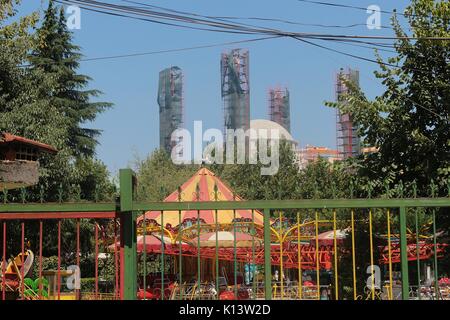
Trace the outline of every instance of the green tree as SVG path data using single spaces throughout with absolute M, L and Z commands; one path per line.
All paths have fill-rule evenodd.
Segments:
M 137 196 L 139 200 L 156 201 L 161 201 L 168 195 L 180 186 L 199 169 L 199 165 L 177 165 L 173 163 L 169 155 L 163 150 L 160 149 L 156 150 L 144 160 L 136 159 L 135 164 L 138 183 L 137 190 Z
M 34 68 L 42 70 L 53 77 L 57 84 L 56 88 L 48 92 L 48 100 L 54 105 L 68 118 L 68 140 L 67 145 L 75 156 L 94 156 L 100 130 L 86 127 L 86 122 L 92 122 L 98 114 L 111 107 L 112 103 L 100 102 L 93 102 L 92 99 L 97 97 L 102 93 L 98 90 L 87 90 L 91 77 L 77 73 L 82 56 L 79 47 L 73 43 L 72 33 L 68 30 L 63 7 L 55 7 L 53 1 L 51 0 L 47 9 L 41 26 L 37 31 L 37 44 L 30 58 L 32 64 Z
M 21 17 L 15 23 L 9 20 L 15 16 L 14 4 L 20 3 L 20 1 L 2 1 L 0 7 L 0 130 L 12 132 L 32 137 L 45 142 L 50 142 L 59 148 L 64 144 L 65 134 L 64 135 L 65 121 L 49 101 L 42 98 L 42 93 L 51 90 L 53 83 L 52 79 L 42 72 L 33 72 L 28 68 L 21 67 L 27 64 L 28 54 L 35 42 L 34 35 L 29 33 L 30 28 L 34 27 L 38 18 L 38 13 L 34 13 L 29 16 Z
M 433 180 L 439 183 L 439 191 L 441 195 L 446 195 L 447 182 L 450 176 L 450 138 L 449 121 L 450 81 L 450 41 L 427 39 L 431 37 L 450 37 L 450 4 L 446 1 L 414 0 L 405 12 L 412 34 L 408 34 L 400 27 L 395 15 L 391 21 L 398 39 L 395 45 L 397 55 L 389 59 L 386 64 L 377 54 L 381 71 L 375 72 L 376 77 L 381 80 L 386 89 L 383 94 L 370 101 L 358 87 L 347 82 L 352 91 L 337 103 L 327 103 L 327 105 L 338 108 L 344 112 L 351 114 L 365 143 L 379 148 L 379 151 L 362 158 L 362 165 L 359 174 L 373 180 L 380 193 L 386 180 L 392 186 L 402 181 L 407 185 L 416 181 L 420 195 L 430 195 L 429 185 Z M 398 64 L 399 68 L 391 68 L 388 64 Z M 407 39 L 408 37 L 420 38 L 416 40 Z
M 223 165 L 218 174 L 237 194 L 245 199 L 253 200 L 260 199 L 295 199 L 300 184 L 299 175 L 299 167 L 294 153 L 291 144 L 284 140 L 281 140 L 279 150 L 279 168 L 277 173 L 273 175 L 261 175 L 261 168 L 267 166 L 260 163 L 254 164 L 227 164 Z M 220 168 L 220 165 L 215 166 Z
M 72 35 L 67 29 L 62 9 L 55 8 L 51 0 L 45 14 L 41 26 L 35 34 L 29 34 L 30 27 L 35 26 L 37 14 L 19 19 L 19 21 L 7 24 L 6 20 L 14 15 L 13 2 L 2 5 L 0 25 L 0 45 L 2 49 L 0 53 L 0 130 L 6 131 L 53 145 L 58 149 L 58 154 L 54 156 L 43 155 L 40 160 L 41 168 L 39 186 L 30 189 L 27 201 L 39 200 L 42 190 L 45 195 L 45 201 L 76 199 L 80 196 L 87 200 L 111 198 L 113 190 L 106 167 L 100 162 L 93 158 L 96 143 L 95 138 L 99 135 L 99 130 L 85 128 L 86 123 L 94 120 L 98 113 L 111 105 L 107 103 L 97 103 L 90 100 L 100 93 L 96 90 L 85 90 L 90 78 L 77 73 L 80 56 L 77 46 L 72 43 Z M 18 196 L 13 191 L 10 195 L 10 201 Z

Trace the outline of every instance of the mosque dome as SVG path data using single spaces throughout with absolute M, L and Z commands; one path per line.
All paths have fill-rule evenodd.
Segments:
M 280 139 L 284 139 L 291 143 L 295 145 L 299 144 L 298 143 L 286 129 L 279 124 L 273 121 L 262 119 L 256 119 L 250 121 L 250 129 L 256 130 L 259 137 L 260 133 L 260 130 L 266 130 L 268 138 L 271 139 L 276 138 Z M 271 130 L 278 130 L 279 133 L 279 137 L 271 137 Z

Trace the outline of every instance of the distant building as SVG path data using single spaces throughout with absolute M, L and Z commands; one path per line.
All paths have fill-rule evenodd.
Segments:
M 159 84 L 157 101 L 159 106 L 159 114 L 160 126 L 159 130 L 160 140 L 160 148 L 165 150 L 170 154 L 173 147 L 176 143 L 171 141 L 171 135 L 176 129 L 180 129 L 183 125 L 183 76 L 182 71 L 178 66 L 174 66 L 163 70 L 159 73 Z
M 290 99 L 289 92 L 287 88 L 283 89 L 279 88 L 271 88 L 268 92 L 269 112 L 269 116 L 270 120 L 275 122 L 279 124 L 283 127 L 289 132 L 291 132 L 290 106 Z
M 250 93 L 249 70 L 249 54 L 248 50 L 234 49 L 227 53 L 223 53 L 221 57 L 221 95 L 223 100 L 224 116 L 224 132 L 228 129 L 242 129 L 246 132 L 250 126 Z
M 58 151 L 53 147 L 46 144 L 8 133 L 0 132 L 0 191 L 4 190 L 24 187 L 33 185 L 37 183 L 39 178 L 39 164 L 38 160 L 41 153 L 49 153 L 54 154 Z
M 357 129 L 353 122 L 352 116 L 349 114 L 344 114 L 337 110 L 336 112 L 337 148 L 340 155 L 344 160 L 353 157 L 357 156 L 361 153 L 360 146 L 360 139 L 357 134 Z M 359 71 L 351 69 L 344 71 L 342 68 L 336 76 L 336 100 L 345 103 L 344 95 L 348 93 L 349 89 L 345 81 L 346 80 L 354 83 L 359 87 Z
M 379 148 L 375 147 L 366 147 L 361 149 L 361 153 L 365 155 L 370 154 L 377 153 L 379 150 Z
M 342 158 L 338 150 L 335 150 L 324 147 L 320 147 L 308 145 L 306 147 L 298 150 L 299 164 L 301 168 L 305 168 L 308 164 L 316 161 L 320 159 L 324 159 L 330 163 L 343 159 Z

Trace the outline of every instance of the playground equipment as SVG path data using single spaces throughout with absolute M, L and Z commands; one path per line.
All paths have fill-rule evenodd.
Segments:
M 25 289 L 29 289 L 24 280 L 29 273 L 33 264 L 34 258 L 34 254 L 30 249 L 20 253 L 16 256 L 11 258 L 8 262 L 2 261 L 1 268 L 2 271 L 0 281 L 0 287 L 6 287 L 6 293 L 5 297 L 7 300 L 11 299 L 15 299 L 19 298 L 20 294 L 20 288 Z M 26 297 L 20 297 L 24 299 Z

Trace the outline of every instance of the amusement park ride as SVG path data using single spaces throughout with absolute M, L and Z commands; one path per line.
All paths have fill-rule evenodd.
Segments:
M 75 300 L 76 294 L 72 292 L 61 293 L 56 290 L 57 277 L 66 277 L 72 275 L 74 271 L 66 270 L 46 270 L 42 272 L 43 278 L 34 280 L 26 277 L 31 276 L 34 259 L 35 261 L 34 253 L 28 248 L 31 243 L 27 242 L 27 246 L 23 253 L 19 253 L 16 257 L 11 257 L 8 262 L 3 262 L 0 264 L 1 270 L 6 270 L 0 274 L 0 288 L 5 288 L 5 300 L 15 300 L 19 299 L 28 300 Z M 5 263 L 6 267 L 2 264 Z
M 3 273 L 0 281 L 2 285 L 6 286 L 7 298 L 12 299 L 18 299 L 20 292 L 20 287 L 25 286 L 25 282 L 23 281 L 30 271 L 33 264 L 34 259 L 34 255 L 31 250 L 27 250 L 23 253 L 19 253 L 16 257 L 12 257 L 7 264 L 6 268 L 2 265 L 7 262 L 1 262 L 2 270 L 5 269 L 4 276 Z
M 180 257 L 195 259 L 200 257 L 203 265 L 210 265 L 202 273 L 185 263 L 182 267 L 183 272 L 198 278 L 199 272 L 204 292 L 211 292 L 206 288 L 219 278 L 228 283 L 228 289 L 220 292 L 226 295 L 220 299 L 233 296 L 232 287 L 245 287 L 246 275 L 239 271 L 241 281 L 234 280 L 223 271 L 221 275 L 216 274 L 218 269 L 215 264 L 227 265 L 232 270 L 232 264 L 240 264 L 240 271 L 243 267 L 264 265 L 264 245 L 263 214 L 257 210 L 212 210 L 188 211 L 153 211 L 147 212 L 138 218 L 137 232 L 138 236 L 137 250 L 141 254 L 161 255 L 172 256 L 175 260 Z M 332 273 L 336 250 L 341 253 L 350 252 L 350 248 L 346 247 L 345 240 L 352 232 L 351 227 L 319 233 L 319 230 L 330 229 L 331 220 L 323 220 L 315 219 L 290 221 L 279 212 L 278 218 L 271 220 L 271 265 L 276 269 L 280 269 L 280 274 L 283 278 L 288 270 L 299 269 L 303 272 Z M 164 200 L 168 202 L 185 201 L 206 201 L 243 200 L 237 196 L 218 178 L 210 171 L 203 168 L 180 188 Z M 419 244 L 414 242 L 416 235 L 409 230 L 408 261 L 426 261 L 436 256 L 438 260 L 443 257 L 447 244 L 439 243 L 435 245 L 431 242 L 432 236 L 421 235 Z M 399 234 L 389 234 L 390 241 L 386 241 L 388 236 L 375 234 L 381 244 L 379 248 L 379 265 L 400 264 L 400 247 Z M 168 286 L 165 298 L 174 297 L 176 291 L 183 290 L 176 279 L 166 279 Z M 161 294 L 156 284 L 157 294 L 153 294 L 152 289 L 146 291 L 140 289 L 139 298 L 160 298 Z M 200 284 L 195 280 L 189 291 L 193 297 Z M 234 297 L 241 293 L 238 297 L 244 298 L 249 296 L 235 289 Z M 282 279 L 279 290 L 284 290 Z M 423 233 L 429 233 L 427 228 L 423 228 Z M 177 269 L 177 261 L 173 265 Z M 257 279 L 257 273 L 252 275 Z

